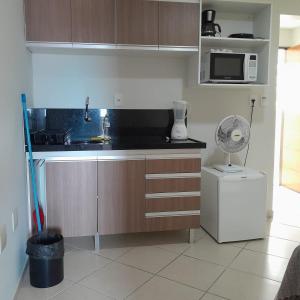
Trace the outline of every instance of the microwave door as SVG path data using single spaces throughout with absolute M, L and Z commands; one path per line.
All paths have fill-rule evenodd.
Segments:
M 233 53 L 211 53 L 210 78 L 211 82 L 226 82 L 231 83 L 237 82 L 235 83 L 243 82 L 245 78 L 244 79 L 245 65 L 245 54 Z

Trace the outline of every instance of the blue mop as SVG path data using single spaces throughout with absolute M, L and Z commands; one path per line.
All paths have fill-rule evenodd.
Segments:
M 41 221 L 39 204 L 37 192 L 36 180 L 36 176 L 34 164 L 33 159 L 31 141 L 30 136 L 29 125 L 27 109 L 26 100 L 26 96 L 25 94 L 21 94 L 21 101 L 23 110 L 24 120 L 25 130 L 28 149 L 29 157 L 30 170 L 32 187 L 33 193 L 33 197 L 35 210 L 37 222 L 38 233 L 42 233 L 42 226 Z

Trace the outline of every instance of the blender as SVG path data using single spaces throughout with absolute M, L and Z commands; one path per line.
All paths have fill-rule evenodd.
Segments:
M 174 106 L 174 124 L 171 133 L 171 139 L 174 140 L 185 140 L 188 138 L 187 129 L 185 121 L 186 121 L 187 107 L 187 102 L 185 101 L 175 101 L 173 102 Z

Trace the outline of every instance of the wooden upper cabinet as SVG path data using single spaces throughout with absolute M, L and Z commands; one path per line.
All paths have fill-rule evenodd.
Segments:
M 162 2 L 159 2 L 159 45 L 178 46 L 199 46 L 199 32 L 200 28 L 199 19 L 199 4 L 195 3 Z
M 71 0 L 72 12 L 72 36 L 73 42 L 86 43 L 107 43 L 111 44 L 115 42 L 115 0 Z
M 158 6 L 159 6 L 157 1 L 143 0 L 116 0 L 117 29 L 117 37 L 116 42 L 119 44 L 128 44 L 151 45 L 158 45 Z
M 26 29 L 26 37 L 27 41 L 60 42 L 71 42 L 71 0 L 25 0 L 25 7 Z
M 98 161 L 98 194 L 99 199 L 98 212 L 98 230 L 102 235 L 111 234 L 118 234 L 144 231 L 145 227 L 145 160 L 123 160 L 119 161 Z

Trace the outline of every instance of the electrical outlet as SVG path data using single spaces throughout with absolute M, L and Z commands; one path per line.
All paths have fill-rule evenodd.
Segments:
M 257 104 L 258 98 L 258 96 L 256 95 L 251 95 L 249 98 L 249 105 L 252 106 L 253 104 L 252 105 L 252 100 L 255 100 L 255 104 Z
M 15 208 L 12 213 L 12 231 L 15 232 L 18 226 L 18 210 L 19 209 Z
M 123 98 L 122 94 L 118 93 L 114 95 L 114 105 L 115 107 L 119 107 L 123 105 Z
M 0 254 L 2 254 L 6 246 L 7 242 L 7 234 L 6 225 L 0 225 Z

